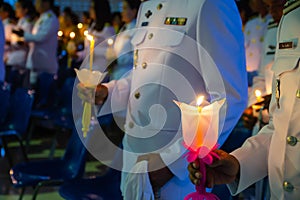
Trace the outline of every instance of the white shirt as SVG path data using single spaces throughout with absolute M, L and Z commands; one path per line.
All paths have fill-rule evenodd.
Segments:
M 11 49 L 8 55 L 7 54 L 7 59 L 6 64 L 15 67 L 25 67 L 28 51 L 29 50 L 27 46 L 21 46 L 16 43 L 19 41 L 24 41 L 24 38 L 20 37 L 15 34 L 12 34 L 11 37 Z M 19 19 L 17 24 L 15 28 L 19 28 L 25 31 L 26 32 L 31 32 L 33 27 L 33 22 L 30 21 L 29 17 L 24 17 Z
M 249 93 L 249 97 L 248 106 L 250 106 L 256 102 L 255 90 L 260 90 L 263 96 L 270 94 L 271 94 L 273 73 L 271 69 L 274 62 L 275 51 L 276 45 L 276 38 L 277 34 L 278 24 L 273 22 L 273 20 L 269 22 L 272 24 L 269 26 L 264 38 L 263 48 L 261 61 L 259 69 L 259 73 L 258 76 L 254 77 L 253 80 L 253 85 Z
M 5 39 L 6 41 L 10 41 L 12 33 L 12 29 L 13 29 L 15 25 L 11 23 L 10 19 L 8 18 L 2 21 L 4 27 Z
M 24 32 L 24 38 L 26 42 L 30 42 L 30 49 L 28 55 L 26 66 L 27 68 L 32 69 L 38 72 L 46 72 L 51 74 L 55 74 L 58 68 L 57 53 L 57 44 L 58 46 L 57 37 L 57 32 L 59 28 L 59 23 L 57 18 L 53 12 L 50 10 L 41 14 L 39 18 L 34 25 L 33 30 L 32 28 L 32 33 L 28 32 Z
M 264 39 L 265 34 L 267 29 L 269 19 L 271 18 L 270 14 L 269 14 L 264 17 L 258 16 L 250 20 L 246 23 L 244 33 L 245 43 L 246 57 L 246 61 L 247 71 L 250 72 L 258 70 L 261 61 L 262 47 Z

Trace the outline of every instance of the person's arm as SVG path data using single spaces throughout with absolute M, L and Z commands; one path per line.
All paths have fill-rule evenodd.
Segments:
M 226 106 L 223 106 L 220 111 L 219 134 L 218 144 L 222 145 L 229 135 L 236 124 L 247 105 L 247 78 L 245 62 L 244 43 L 244 39 L 242 31 L 242 26 L 238 12 L 234 1 L 226 1 L 219 0 L 215 1 L 206 1 L 203 6 L 202 11 L 198 19 L 198 27 L 197 40 L 213 60 L 221 76 L 220 78 L 213 70 L 213 66 L 207 66 L 205 55 L 201 49 L 199 51 L 200 62 L 202 71 L 208 92 L 211 95 L 212 99 L 218 94 L 217 98 L 222 98 L 226 97 Z M 216 84 L 215 79 L 222 78 L 225 89 L 225 95 L 222 86 Z M 221 120 L 225 118 L 225 122 Z
M 107 87 L 108 91 L 108 95 L 98 114 L 98 116 L 102 116 L 111 113 L 125 110 L 127 107 L 131 86 L 131 74 L 128 75 L 128 76 L 119 80 L 113 80 L 107 83 L 101 84 L 106 87 Z
M 240 164 L 240 176 L 238 180 L 234 183 L 227 185 L 233 195 L 238 194 L 252 184 L 256 182 L 266 176 L 268 171 L 267 167 L 269 148 L 273 132 L 274 132 L 274 128 L 272 116 L 274 111 L 276 108 L 276 102 L 275 95 L 272 95 L 272 97 L 269 109 L 270 113 L 270 119 L 269 124 L 263 127 L 256 136 L 250 138 L 246 140 L 242 147 L 232 152 L 231 155 L 237 158 Z M 275 94 L 275 91 L 273 89 L 272 94 Z
M 42 42 L 46 40 L 47 40 L 47 38 L 54 34 L 56 35 L 57 33 L 58 27 L 59 25 L 57 20 L 53 15 L 52 17 L 48 17 L 42 20 L 42 21 L 36 34 L 34 34 L 27 32 L 24 33 L 24 37 L 25 41 L 30 42 Z

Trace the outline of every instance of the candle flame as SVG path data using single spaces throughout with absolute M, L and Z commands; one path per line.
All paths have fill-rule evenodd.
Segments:
M 107 41 L 108 45 L 111 46 L 113 45 L 114 41 L 112 38 L 109 38 Z
M 261 91 L 259 90 L 255 90 L 255 96 L 258 98 L 260 98 L 262 95 Z
M 87 36 L 88 34 L 88 30 L 85 30 L 84 32 L 84 36 Z
M 74 39 L 76 35 L 74 32 L 70 32 L 69 36 L 70 36 L 71 39 Z
M 58 36 L 61 37 L 63 36 L 63 31 L 59 30 L 57 33 Z
M 93 39 L 95 38 L 91 35 L 87 34 L 86 36 L 89 41 L 95 40 Z
M 197 99 L 196 105 L 199 106 L 202 104 L 204 100 L 204 96 L 199 96 Z
M 79 29 L 83 28 L 83 24 L 82 23 L 78 23 L 77 25 L 78 29 Z

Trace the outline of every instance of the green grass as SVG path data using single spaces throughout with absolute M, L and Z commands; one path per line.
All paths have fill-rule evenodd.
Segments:
M 63 200 L 63 198 L 57 193 L 59 192 L 51 192 L 47 193 L 42 193 L 38 194 L 37 198 L 35 199 L 40 200 Z M 18 194 L 13 194 L 15 195 L 0 195 L 0 200 L 18 200 L 19 196 Z M 32 199 L 32 195 L 30 194 L 26 194 L 23 196 L 23 200 L 30 200 Z

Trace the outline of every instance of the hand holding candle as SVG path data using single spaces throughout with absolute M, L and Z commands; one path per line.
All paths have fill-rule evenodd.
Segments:
M 92 71 L 87 69 L 83 69 L 79 70 L 75 69 L 77 76 L 79 80 L 86 88 L 91 89 L 91 91 L 95 90 L 96 86 L 101 82 L 106 75 L 108 73 L 102 73 L 98 71 Z M 83 136 L 86 137 L 89 130 L 90 123 L 91 117 L 91 103 L 87 101 L 84 102 L 84 107 L 82 119 L 82 126 Z

